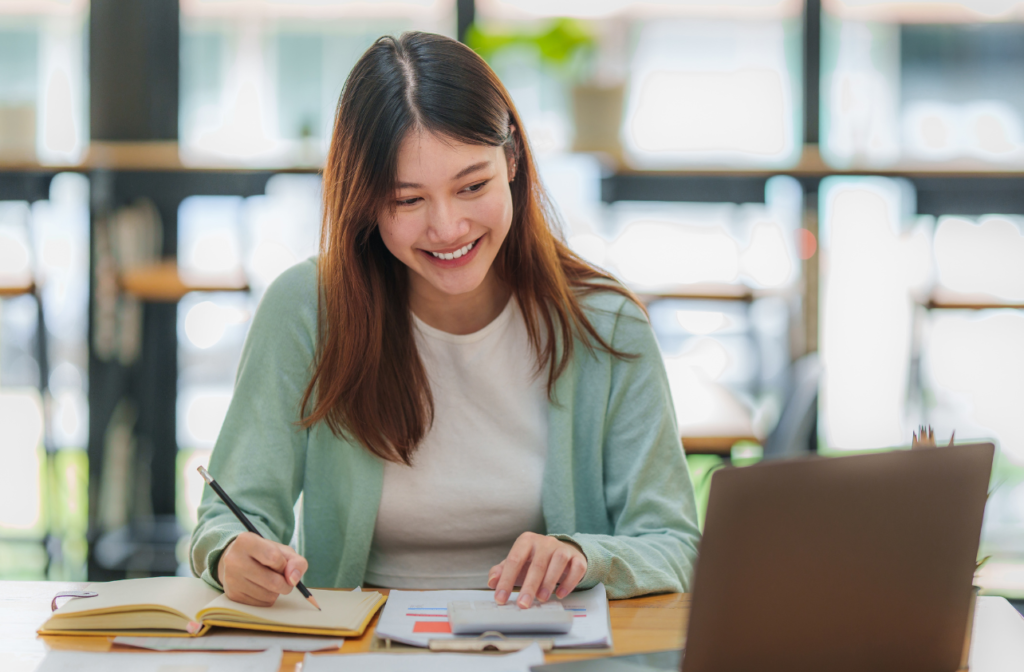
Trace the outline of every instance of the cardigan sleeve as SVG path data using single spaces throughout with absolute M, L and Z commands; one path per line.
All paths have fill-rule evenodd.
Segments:
M 588 569 L 579 586 L 585 589 L 603 581 L 610 597 L 618 599 L 659 592 L 687 592 L 690 588 L 700 535 L 694 492 L 682 447 L 663 359 L 645 314 L 628 299 L 618 313 L 611 341 L 613 348 L 637 356 L 629 359 L 611 356 L 611 380 L 605 417 L 603 456 L 605 499 L 613 534 L 578 534 L 553 536 L 576 543 L 587 557 Z
M 233 396 L 210 460 L 209 471 L 266 538 L 283 543 L 290 542 L 295 526 L 294 507 L 303 485 L 308 431 L 296 424 L 300 416 L 299 405 L 310 376 L 316 325 L 316 292 L 315 261 L 305 261 L 286 271 L 268 287 L 256 312 L 241 355 Z M 209 487 L 205 486 L 190 546 L 191 571 L 216 588 L 222 589 L 217 576 L 217 564 L 224 549 L 245 528 Z

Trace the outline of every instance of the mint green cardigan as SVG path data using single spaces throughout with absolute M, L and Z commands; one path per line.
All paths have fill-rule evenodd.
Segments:
M 557 381 L 549 408 L 548 451 L 542 489 L 542 507 L 548 534 L 576 543 L 586 555 L 589 567 L 579 586 L 585 589 L 603 581 L 612 599 L 657 592 L 681 592 L 689 590 L 700 536 L 692 484 L 681 447 L 665 369 L 653 333 L 641 309 L 620 295 L 601 291 L 582 300 L 594 328 L 615 348 L 639 356 L 624 360 L 577 345 L 571 365 Z M 296 425 L 301 397 L 309 379 L 317 328 L 316 259 L 312 258 L 287 270 L 265 292 L 244 346 L 232 401 L 209 464 L 209 470 L 266 538 L 288 544 L 298 524 L 298 550 L 310 563 L 303 582 L 312 587 L 356 587 L 363 582 L 382 490 L 383 462 L 360 445 L 333 435 L 323 422 L 307 430 Z M 216 566 L 224 547 L 245 528 L 206 486 L 191 541 L 191 570 L 217 589 Z M 303 497 L 298 523 L 293 511 L 301 493 Z

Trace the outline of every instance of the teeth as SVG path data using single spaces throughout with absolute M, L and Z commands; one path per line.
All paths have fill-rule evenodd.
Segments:
M 432 252 L 430 253 L 435 257 L 440 259 L 449 260 L 456 259 L 467 254 L 475 246 L 475 242 L 468 244 L 452 253 L 444 253 L 444 254 Z

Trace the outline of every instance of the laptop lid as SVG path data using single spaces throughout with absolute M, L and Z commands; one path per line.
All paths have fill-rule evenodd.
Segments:
M 683 672 L 742 670 L 801 672 L 957 670 L 965 640 L 973 576 L 994 449 L 987 443 L 951 447 L 768 463 L 719 471 L 714 475 L 696 572 Z

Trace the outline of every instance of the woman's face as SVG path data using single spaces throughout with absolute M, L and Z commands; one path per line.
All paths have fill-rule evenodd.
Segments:
M 502 147 L 464 144 L 423 131 L 413 131 L 403 141 L 399 148 L 394 211 L 381 215 L 379 226 L 383 241 L 392 254 L 412 270 L 410 281 L 413 294 L 435 301 L 466 294 L 482 289 L 497 254 L 509 230 L 513 214 L 508 163 Z M 492 275 L 487 285 L 494 285 Z

